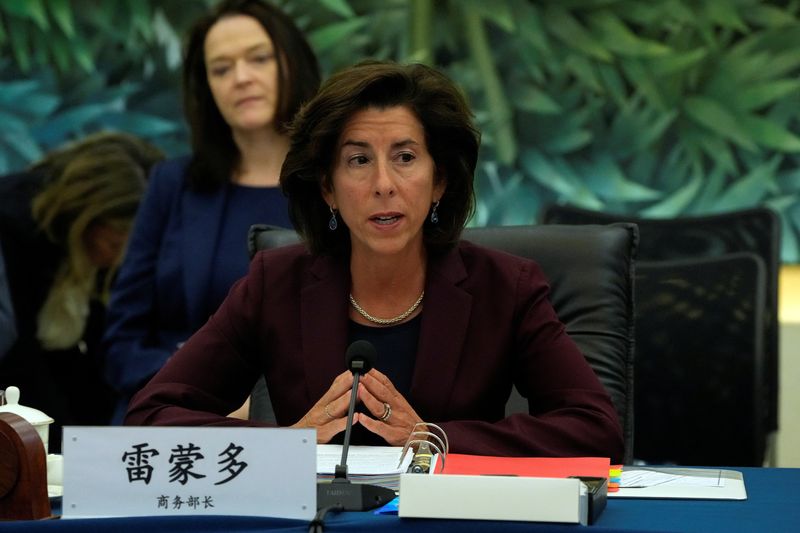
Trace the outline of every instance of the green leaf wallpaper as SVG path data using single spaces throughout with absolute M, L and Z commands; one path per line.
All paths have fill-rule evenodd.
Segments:
M 535 223 L 542 207 L 555 201 L 616 213 L 658 217 L 704 214 L 759 205 L 772 206 L 783 219 L 783 261 L 800 263 L 800 120 L 800 0 L 327 0 L 276 0 L 307 33 L 326 74 L 366 57 L 433 63 L 459 82 L 472 105 L 484 136 L 477 180 L 478 207 L 472 225 Z M 188 26 L 213 0 L 3 0 L 0 11 L 0 174 L 20 169 L 60 143 L 106 127 L 146 136 L 174 156 L 187 150 L 187 134 L 180 111 L 179 76 L 181 37 Z

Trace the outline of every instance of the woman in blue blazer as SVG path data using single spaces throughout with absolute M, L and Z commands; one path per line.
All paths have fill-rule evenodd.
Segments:
M 193 155 L 165 162 L 152 171 L 149 187 L 138 213 L 127 253 L 113 290 L 104 340 L 108 381 L 124 396 L 114 420 L 119 421 L 130 396 L 148 380 L 221 303 L 233 282 L 247 272 L 246 232 L 253 222 L 290 227 L 286 201 L 278 186 L 280 169 L 290 145 L 285 126 L 303 102 L 315 94 L 320 80 L 318 64 L 310 46 L 288 16 L 261 0 L 227 0 L 195 23 L 188 36 L 183 73 L 184 110 L 191 132 Z

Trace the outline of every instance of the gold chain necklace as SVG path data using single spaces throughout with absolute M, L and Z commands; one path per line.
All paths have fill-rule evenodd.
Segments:
M 386 319 L 374 317 L 368 313 L 360 306 L 351 293 L 349 295 L 349 300 L 354 309 L 363 317 L 367 320 L 374 323 L 382 325 L 391 325 L 400 322 L 412 314 L 419 306 L 424 299 L 424 289 L 418 298 L 411 307 L 396 317 Z

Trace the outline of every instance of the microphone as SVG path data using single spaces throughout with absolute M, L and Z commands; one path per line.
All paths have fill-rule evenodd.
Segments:
M 348 416 L 343 443 L 342 455 L 340 463 L 336 468 L 335 477 L 347 477 L 347 458 L 354 414 L 357 388 L 361 376 L 373 368 L 377 359 L 377 353 L 375 347 L 369 342 L 365 340 L 359 340 L 352 343 L 346 350 L 345 359 L 346 365 L 354 375 L 354 379 L 348 412 Z
M 360 376 L 366 373 L 374 366 L 377 359 L 376 349 L 370 342 L 363 340 L 354 341 L 347 349 L 345 356 L 346 366 L 350 369 L 354 376 L 343 444 L 341 461 L 335 468 L 334 479 L 329 483 L 319 483 L 317 494 L 317 508 L 336 507 L 346 511 L 363 511 L 377 508 L 391 501 L 395 496 L 394 491 L 385 487 L 366 484 L 354 484 L 347 478 L 347 458 L 353 423 L 357 392 Z

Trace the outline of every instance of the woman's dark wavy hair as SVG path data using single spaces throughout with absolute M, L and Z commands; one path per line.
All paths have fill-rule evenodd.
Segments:
M 401 65 L 389 62 L 366 61 L 339 72 L 325 82 L 316 96 L 301 109 L 290 126 L 291 146 L 282 168 L 280 181 L 283 192 L 288 196 L 290 219 L 312 253 L 337 255 L 349 253 L 350 245 L 349 231 L 341 220 L 339 230 L 329 231 L 328 224 L 331 213 L 321 194 L 322 189 L 331 187 L 331 180 L 341 133 L 351 117 L 360 110 L 371 107 L 382 109 L 402 105 L 411 110 L 423 126 L 427 148 L 434 161 L 437 178 L 446 180 L 447 186 L 438 208 L 439 222 L 434 225 L 427 219 L 423 229 L 424 241 L 428 252 L 435 254 L 451 248 L 459 239 L 466 221 L 472 216 L 475 206 L 473 181 L 481 135 L 473 125 L 471 112 L 462 94 L 453 82 L 435 69 L 421 64 Z
M 183 97 L 184 113 L 190 129 L 193 155 L 187 173 L 189 184 L 194 190 L 213 191 L 228 181 L 239 160 L 239 151 L 233 139 L 231 129 L 222 116 L 215 102 L 208 84 L 204 53 L 205 39 L 211 27 L 222 18 L 234 15 L 247 15 L 257 20 L 271 38 L 278 63 L 278 101 L 275 120 L 279 131 L 285 132 L 288 123 L 303 103 L 314 95 L 320 85 L 320 72 L 316 57 L 301 31 L 296 27 L 291 18 L 275 7 L 261 0 L 224 0 L 212 11 L 195 22 L 189 32 L 185 47 L 183 70 Z

